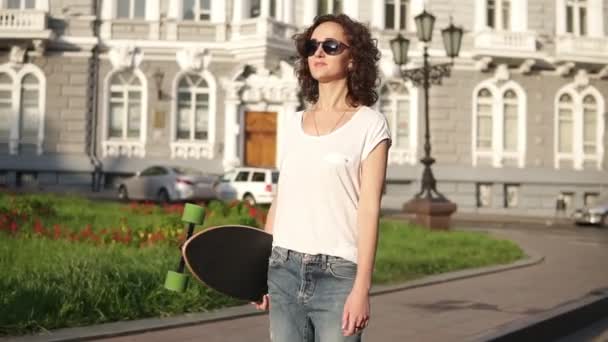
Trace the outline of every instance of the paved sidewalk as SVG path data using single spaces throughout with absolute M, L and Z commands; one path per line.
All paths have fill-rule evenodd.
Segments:
M 591 229 L 569 230 L 548 228 L 544 229 L 530 229 L 488 230 L 494 235 L 515 241 L 527 249 L 535 251 L 545 256 L 545 262 L 535 266 L 376 296 L 372 298 L 372 319 L 364 336 L 366 341 L 468 341 L 492 328 L 548 310 L 566 302 L 579 299 L 591 291 L 608 287 L 608 230 Z M 264 315 L 141 334 L 100 340 L 98 341 L 196 341 L 217 342 L 240 341 L 268 341 L 268 315 Z

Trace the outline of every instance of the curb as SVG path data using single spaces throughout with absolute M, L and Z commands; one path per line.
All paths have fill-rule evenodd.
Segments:
M 552 341 L 561 337 L 569 335 L 592 324 L 597 321 L 608 316 L 608 288 L 593 291 L 586 295 L 580 299 L 564 303 L 550 310 L 534 316 L 517 320 L 484 332 L 475 336 L 473 341 L 478 342 L 486 341 L 497 342 L 520 341 Z
M 29 335 L 14 337 L 0 338 L 0 342 L 56 342 L 83 341 L 122 336 L 209 323 L 267 314 L 267 312 L 260 312 L 249 304 L 207 312 L 187 314 L 164 318 L 151 318 L 129 321 L 122 321 L 89 326 L 59 329 L 36 335 Z M 532 251 L 526 250 L 527 258 L 507 265 L 492 266 L 452 272 L 423 278 L 396 285 L 373 285 L 369 296 L 375 296 L 454 281 L 486 275 L 536 265 L 544 261 L 544 256 Z

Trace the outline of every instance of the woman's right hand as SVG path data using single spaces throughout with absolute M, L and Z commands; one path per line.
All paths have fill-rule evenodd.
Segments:
M 265 295 L 264 295 L 261 302 L 251 302 L 256 308 L 258 310 L 265 311 L 269 309 L 270 307 L 270 302 L 268 294 L 267 294 Z

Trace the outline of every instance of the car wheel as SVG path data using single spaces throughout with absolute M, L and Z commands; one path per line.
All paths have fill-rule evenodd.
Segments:
M 128 199 L 128 194 L 126 186 L 122 185 L 121 185 L 118 190 L 118 198 L 123 201 L 127 201 L 129 198 Z
M 170 202 L 170 197 L 166 189 L 161 189 L 158 193 L 157 198 L 157 202 L 160 204 L 165 204 Z
M 250 194 L 245 194 L 243 198 L 243 201 L 248 202 L 249 205 L 251 206 L 255 206 L 256 204 L 256 202 L 254 196 Z
M 603 216 L 601 222 L 601 226 L 604 228 L 608 228 L 608 212 L 607 214 L 603 214 L 605 215 Z

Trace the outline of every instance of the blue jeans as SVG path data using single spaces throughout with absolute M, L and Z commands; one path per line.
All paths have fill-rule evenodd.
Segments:
M 344 304 L 353 286 L 356 273 L 356 263 L 337 257 L 324 255 L 312 255 L 298 252 L 275 246 L 272 251 L 269 263 L 268 284 L 270 300 L 270 333 L 272 342 L 357 342 L 361 341 L 361 335 L 343 336 L 342 331 L 342 317 Z

